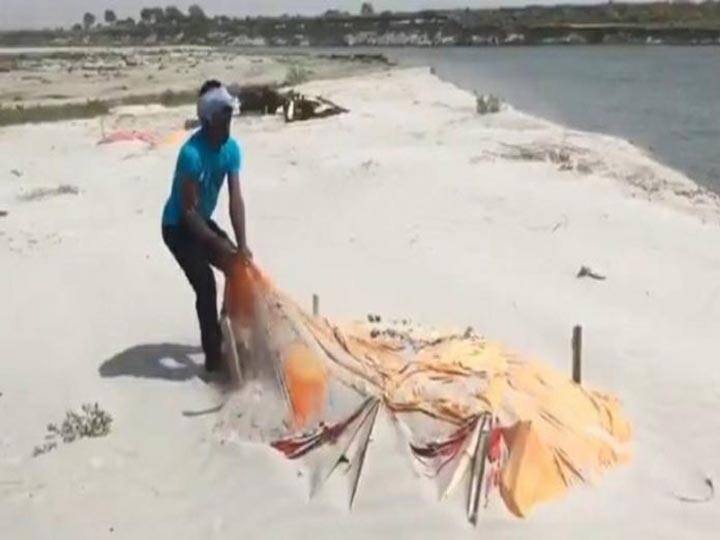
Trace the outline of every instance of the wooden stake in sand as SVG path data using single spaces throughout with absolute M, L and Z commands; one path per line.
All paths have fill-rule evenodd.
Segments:
M 578 384 L 581 384 L 581 366 L 582 344 L 582 326 L 576 325 L 573 330 L 572 344 L 573 354 L 573 364 L 572 373 L 573 381 Z
M 467 500 L 467 516 L 468 520 L 473 526 L 477 526 L 480 501 L 482 494 L 482 488 L 485 482 L 485 468 L 488 457 L 490 436 L 492 419 L 490 413 L 484 413 L 476 419 L 477 423 L 473 432 L 473 437 L 475 446 L 472 460 L 470 468 L 470 477 L 469 490 Z
M 317 294 L 313 294 L 313 315 L 318 317 L 319 313 L 319 297 Z

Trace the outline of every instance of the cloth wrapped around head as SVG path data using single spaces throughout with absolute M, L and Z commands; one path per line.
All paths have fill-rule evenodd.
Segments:
M 235 99 L 223 85 L 222 87 L 212 89 L 208 91 L 199 98 L 197 106 L 197 114 L 201 122 L 211 122 L 214 116 L 218 113 L 226 109 L 234 110 L 235 104 Z

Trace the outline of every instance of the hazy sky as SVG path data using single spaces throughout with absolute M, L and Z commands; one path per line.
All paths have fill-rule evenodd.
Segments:
M 355 12 L 359 10 L 362 0 L 308 0 L 300 2 L 293 0 L 196 0 L 192 1 L 152 0 L 0 0 L 0 28 L 35 28 L 61 25 L 66 26 L 81 21 L 83 14 L 87 11 L 94 12 L 100 21 L 106 8 L 114 9 L 119 17 L 132 16 L 136 18 L 141 7 L 174 5 L 184 10 L 191 4 L 196 3 L 202 6 L 208 14 L 247 15 L 267 14 L 272 15 L 287 13 L 292 14 L 318 14 L 332 8 Z M 372 3 L 378 11 L 386 9 L 400 11 L 428 8 L 468 7 L 489 7 L 534 4 L 575 3 L 599 3 L 603 0 L 418 0 L 377 0 Z

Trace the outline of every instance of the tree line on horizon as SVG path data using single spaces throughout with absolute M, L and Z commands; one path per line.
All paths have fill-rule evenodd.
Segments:
M 227 23 L 232 18 L 225 16 L 217 16 L 212 19 L 206 15 L 201 6 L 194 4 L 188 7 L 187 14 L 175 6 L 141 8 L 137 22 L 132 16 L 120 20 L 113 9 L 105 9 L 103 19 L 107 26 L 122 26 L 131 27 L 137 24 L 154 25 L 161 25 L 165 24 L 178 25 L 216 20 Z M 77 23 L 73 26 L 73 30 L 89 30 L 99 22 L 95 14 L 87 11 L 83 16 L 82 23 Z M 358 13 L 362 16 L 375 16 L 374 6 L 369 2 L 363 2 Z M 329 9 L 322 15 L 326 17 L 352 17 L 351 13 L 334 9 Z M 291 18 L 288 14 L 280 18 Z M 390 14 L 387 10 L 384 14 Z
M 529 5 L 521 7 L 464 9 L 424 10 L 415 13 L 444 17 L 466 27 L 479 26 L 493 26 L 500 27 L 575 23 L 584 24 L 655 24 L 699 26 L 706 25 L 720 25 L 720 0 L 704 0 L 696 3 L 689 0 L 657 1 L 634 3 L 615 2 L 610 0 L 604 3 L 588 4 Z M 113 9 L 105 9 L 103 19 L 107 28 L 130 28 L 136 26 L 196 26 L 208 28 L 249 20 L 328 19 L 355 19 L 359 18 L 394 19 L 410 17 L 414 14 L 385 11 L 377 13 L 371 2 L 362 2 L 356 14 L 331 8 L 319 16 L 284 15 L 277 17 L 231 17 L 223 15 L 209 17 L 198 4 L 191 5 L 185 13 L 175 6 L 157 7 L 148 7 L 141 9 L 137 20 L 132 17 L 119 18 Z M 76 31 L 97 28 L 98 20 L 95 14 L 87 11 L 80 22 L 72 27 Z
M 138 23 L 150 25 L 157 24 L 178 24 L 195 21 L 202 21 L 208 18 L 202 8 L 198 4 L 193 4 L 188 9 L 187 15 L 175 6 L 142 8 L 139 14 Z M 113 9 L 106 9 L 104 12 L 104 22 L 108 25 L 134 26 L 137 21 L 132 17 L 128 17 L 120 20 Z M 83 15 L 82 24 L 76 24 L 73 29 L 78 30 L 83 29 L 87 30 L 95 26 L 98 21 L 97 17 L 91 12 L 87 12 Z

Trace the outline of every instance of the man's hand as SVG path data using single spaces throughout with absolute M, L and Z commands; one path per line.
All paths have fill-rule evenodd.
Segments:
M 253 257 L 253 255 L 250 249 L 245 245 L 238 250 L 238 254 L 244 259 L 244 261 L 248 262 L 252 261 Z
M 236 248 L 228 241 L 221 241 L 221 242 L 217 251 L 217 265 L 222 272 L 226 275 L 229 275 L 232 271 L 235 262 L 240 254 Z
M 218 257 L 218 266 L 223 273 L 227 276 L 231 273 L 238 260 L 242 261 L 242 263 L 247 264 L 251 261 L 253 256 L 252 253 L 247 246 L 240 248 L 236 248 L 229 242 L 223 242 Z

